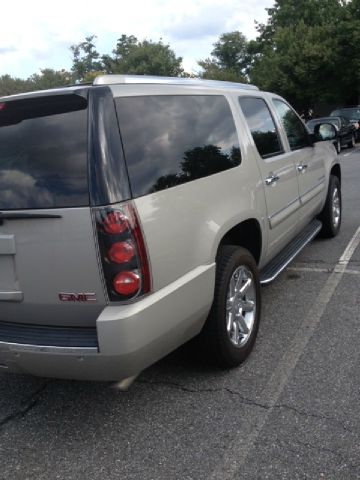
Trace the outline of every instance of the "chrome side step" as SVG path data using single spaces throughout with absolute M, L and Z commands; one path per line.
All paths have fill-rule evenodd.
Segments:
M 260 284 L 265 285 L 273 281 L 286 267 L 301 251 L 318 233 L 321 230 L 322 224 L 319 220 L 315 219 L 296 237 L 273 259 L 260 271 Z

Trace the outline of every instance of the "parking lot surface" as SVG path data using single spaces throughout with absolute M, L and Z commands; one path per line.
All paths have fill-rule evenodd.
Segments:
M 263 288 L 263 315 L 256 346 L 247 362 L 236 370 L 222 371 L 206 366 L 184 347 L 142 373 L 128 392 L 120 392 L 109 384 L 41 379 L 0 373 L 0 480 L 45 479 L 89 480 L 102 479 L 182 479 L 277 479 L 360 479 L 360 398 L 359 385 L 360 303 L 359 298 L 360 276 L 360 147 L 341 152 L 343 203 L 343 224 L 339 236 L 332 240 L 315 239 L 270 286 Z

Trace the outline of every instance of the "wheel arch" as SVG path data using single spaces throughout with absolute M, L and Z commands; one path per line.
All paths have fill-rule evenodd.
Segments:
M 234 245 L 245 248 L 252 254 L 258 265 L 261 257 L 263 243 L 261 227 L 258 221 L 254 217 L 241 222 L 234 226 L 224 234 L 219 243 L 217 253 L 221 247 L 225 245 Z
M 330 173 L 330 175 L 336 176 L 338 179 L 341 186 L 341 168 L 339 164 L 336 164 L 332 166 Z

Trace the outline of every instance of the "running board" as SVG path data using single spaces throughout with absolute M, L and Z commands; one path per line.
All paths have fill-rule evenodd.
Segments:
M 302 250 L 318 233 L 321 230 L 322 224 L 319 220 L 315 219 L 296 237 L 273 259 L 260 271 L 260 282 L 263 286 L 273 281 Z

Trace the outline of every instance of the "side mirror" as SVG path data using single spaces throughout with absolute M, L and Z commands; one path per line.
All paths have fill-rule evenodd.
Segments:
M 314 127 L 314 131 L 313 138 L 315 142 L 322 141 L 335 140 L 337 136 L 337 131 L 334 125 L 329 123 L 320 123 L 322 124 L 318 124 Z

